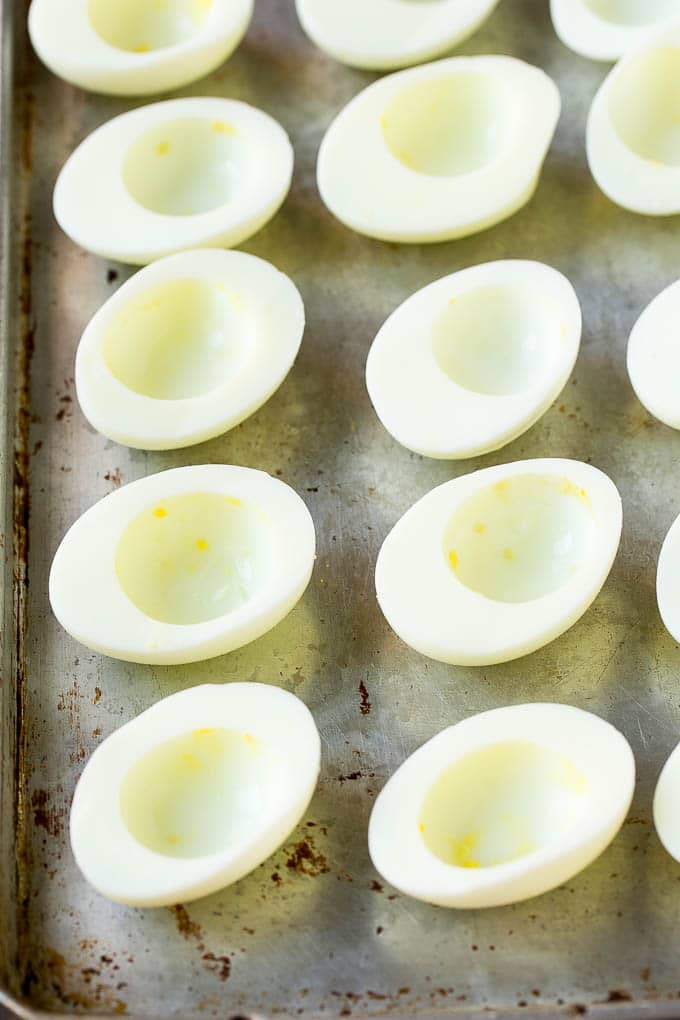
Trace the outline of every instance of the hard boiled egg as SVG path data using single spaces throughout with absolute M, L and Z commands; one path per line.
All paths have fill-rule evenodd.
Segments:
M 296 0 L 298 17 L 306 33 L 318 46 L 340 62 L 365 69 L 384 70 L 399 68 L 438 56 L 460 43 L 475 31 L 496 7 L 498 0 L 374 0 L 363 0 Z
M 266 113 L 239 101 L 219 98 L 184 98 L 144 106 L 115 117 L 88 136 L 69 158 L 58 177 L 54 194 L 54 213 L 62 229 L 78 244 L 91 252 L 125 262 L 144 264 L 171 253 L 195 247 L 233 247 L 259 230 L 277 212 L 290 187 L 294 153 L 284 129 Z
M 680 801 L 680 746 L 678 744 L 667 760 L 658 779 L 653 802 L 653 814 L 656 830 L 660 840 L 667 851 L 675 860 L 680 862 L 680 816 L 678 812 L 678 805 Z
M 680 376 L 680 339 L 678 335 L 678 324 L 680 320 L 680 280 L 658 294 L 640 316 L 630 335 L 627 352 L 627 368 L 632 385 L 641 403 L 658 419 L 673 428 L 680 429 L 680 400 L 678 396 L 678 380 Z
M 619 62 L 606 78 L 593 100 L 587 123 L 587 157 L 592 174 L 602 191 L 614 202 L 634 212 L 658 216 L 680 213 L 680 133 L 678 126 L 680 115 L 680 18 L 675 18 L 657 31 L 645 36 L 644 41 Z
M 95 315 L 82 336 L 76 358 L 76 389 L 83 412 L 93 426 L 112 440 L 143 449 L 167 449 L 186 446 L 223 433 L 257 410 L 281 384 L 296 357 L 304 329 L 304 307 L 298 290 L 288 277 L 263 260 L 243 252 L 211 250 L 196 250 L 171 256 L 146 267 L 124 284 Z
M 511 660 L 542 647 L 573 625 L 591 604 L 608 575 L 618 547 L 622 522 L 621 500 L 614 484 L 605 474 L 588 464 L 562 459 L 536 459 L 487 468 L 444 483 L 425 495 L 406 512 L 385 539 L 376 564 L 377 599 L 389 624 L 408 645 L 431 658 L 458 665 L 484 665 Z
M 369 824 L 369 850 L 375 867 L 386 880 L 405 894 L 442 906 L 469 908 L 491 907 L 527 899 L 560 885 L 591 863 L 613 839 L 627 814 L 633 793 L 635 768 L 631 747 L 619 731 L 599 717 L 576 708 L 557 704 L 526 704 L 480 713 L 442 731 L 411 755 L 386 784 L 375 802 Z
M 568 280 L 557 271 L 536 261 L 500 261 L 464 269 L 428 285 L 407 299 L 387 320 L 375 338 L 367 359 L 366 380 L 372 403 L 385 428 L 404 446 L 426 456 L 441 458 L 465 458 L 497 449 L 523 433 L 544 413 L 566 383 L 578 353 L 581 331 L 581 314 L 578 299 Z
M 138 906 L 160 906 L 193 900 L 235 882 L 269 857 L 287 838 L 305 812 L 317 783 L 320 758 L 320 739 L 311 713 L 297 697 L 274 686 L 252 683 L 196 686 L 165 698 L 106 738 L 89 760 L 76 787 L 70 815 L 71 845 L 78 865 L 87 881 L 99 892 L 117 902 Z
M 680 516 L 678 516 L 671 526 L 662 545 L 658 561 L 656 583 L 657 600 L 659 611 L 665 626 L 675 641 L 680 642 Z
M 265 633 L 288 614 L 306 589 L 313 566 L 315 543 L 314 526 L 305 504 L 289 486 L 261 471 L 218 464 L 171 469 L 131 483 L 104 497 L 80 517 L 64 537 L 54 558 L 48 586 L 53 611 L 64 628 L 83 645 L 113 657 L 135 662 L 171 664 L 191 662 L 217 656 L 244 645 Z
M 344 108 L 329 127 L 319 151 L 317 174 L 320 195 L 331 212 L 351 229 L 378 239 L 415 243 L 440 241 L 472 234 L 512 215 L 529 201 L 537 185 L 540 170 L 555 129 L 561 102 L 556 86 L 544 72 L 517 59 L 503 56 L 454 57 L 390 75 L 365 88 Z
M 565 45 L 581 55 L 595 60 L 606 61 L 616 61 L 640 42 L 650 27 L 658 25 L 680 11 L 680 0 L 551 0 L 551 14 L 556 33 Z
M 40 58 L 55 74 L 87 90 L 114 95 L 144 95 L 174 89 L 202 77 L 223 63 L 241 41 L 251 19 L 254 0 L 32 0 L 27 23 L 33 46 Z

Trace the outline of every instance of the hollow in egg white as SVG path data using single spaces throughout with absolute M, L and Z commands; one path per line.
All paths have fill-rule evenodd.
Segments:
M 497 5 L 498 0 L 420 0 L 416 4 L 409 0 L 327 0 L 295 0 L 298 17 L 307 35 L 323 50 L 342 63 L 370 70 L 390 70 L 433 59 L 462 42 L 488 18 Z
M 616 65 L 604 81 L 593 100 L 588 117 L 586 139 L 587 158 L 592 175 L 600 188 L 612 201 L 631 211 L 647 215 L 666 216 L 680 213 L 680 133 L 678 126 L 680 115 L 680 17 L 676 16 L 648 35 Z
M 288 485 L 258 470 L 215 464 L 171 469 L 128 484 L 98 501 L 70 527 L 54 556 L 49 580 L 49 596 L 54 614 L 67 632 L 87 647 L 119 659 L 140 663 L 179 664 L 210 658 L 238 648 L 267 632 L 287 615 L 304 593 L 311 575 L 315 552 L 314 524 L 303 501 Z
M 680 402 L 678 398 L 677 381 L 680 370 L 680 346 L 678 342 L 678 324 L 680 320 L 680 281 L 676 281 L 659 293 L 644 310 L 636 322 L 630 334 L 627 351 L 627 369 L 631 383 L 639 400 L 651 414 L 670 427 L 680 430 Z
M 430 658 L 458 665 L 485 665 L 512 660 L 540 648 L 563 633 L 583 615 L 605 582 L 618 548 L 622 523 L 621 499 L 614 483 L 602 472 L 586 463 L 556 458 L 523 461 L 479 470 L 438 486 L 415 503 L 396 524 L 383 543 L 376 564 L 375 581 L 378 601 L 388 623 L 405 643 Z
M 402 445 L 425 456 L 454 459 L 469 457 L 500 448 L 524 432 L 546 411 L 567 381 L 578 353 L 581 333 L 581 315 L 579 301 L 569 281 L 559 272 L 538 262 L 509 260 L 482 264 L 453 273 L 419 290 L 395 310 L 378 332 L 367 358 L 366 381 L 371 401 L 383 425 Z
M 617 833 L 631 804 L 636 770 L 630 744 L 613 726 L 591 713 L 561 704 L 525 704 L 478 713 L 440 732 L 412 754 L 390 778 L 376 800 L 369 823 L 369 850 L 374 865 L 384 879 L 409 896 L 445 907 L 484 908 L 520 901 L 546 892 L 574 876 L 601 854 Z
M 61 170 L 55 186 L 53 203 L 56 220 L 67 235 L 84 249 L 125 263 L 144 264 L 168 254 L 199 247 L 233 247 L 252 235 L 274 216 L 288 193 L 292 177 L 293 151 L 284 129 L 268 114 L 241 101 L 210 97 L 191 97 L 150 104 L 117 116 L 94 131 L 75 150 Z
M 83 334 L 77 351 L 75 377 L 78 400 L 85 416 L 98 431 L 117 442 L 141 449 L 172 449 L 197 443 L 227 431 L 257 410 L 281 384 L 296 357 L 304 329 L 304 307 L 299 292 L 291 280 L 266 261 L 242 252 L 210 249 L 188 251 L 152 263 L 126 282 L 94 316 Z
M 506 55 L 450 58 L 392 74 L 366 87 L 339 113 L 326 132 L 318 155 L 317 180 L 321 198 L 334 216 L 355 231 L 378 239 L 411 243 L 443 241 L 468 235 L 493 225 L 517 212 L 532 196 L 559 117 L 560 97 L 556 85 L 542 70 Z
M 28 20 L 30 39 L 39 57 L 54 73 L 71 83 L 91 91 L 114 95 L 147 95 L 178 88 L 206 75 L 225 61 L 239 44 L 252 17 L 253 0 L 32 0 Z
M 84 877 L 98 892 L 114 901 L 135 906 L 155 907 L 190 901 L 232 884 L 262 863 L 285 841 L 305 812 L 315 789 L 319 771 L 320 749 L 319 735 L 309 709 L 295 696 L 270 684 L 236 683 L 193 687 L 165 698 L 111 734 L 90 757 L 76 787 L 70 814 L 70 839 L 75 859 Z
M 680 12 L 680 0 L 551 0 L 551 16 L 556 33 L 564 44 L 580 55 L 599 61 L 616 61 L 642 41 L 646 33 Z

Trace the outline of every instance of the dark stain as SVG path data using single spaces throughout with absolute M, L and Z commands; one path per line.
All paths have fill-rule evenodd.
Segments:
M 218 976 L 220 981 L 225 981 L 229 978 L 231 971 L 231 962 L 229 956 L 218 956 L 211 952 L 207 952 L 202 955 L 202 959 L 210 965 L 206 968 Z
M 475 944 L 474 944 L 470 947 L 473 952 L 479 951 L 478 950 L 478 946 Z
M 191 919 L 185 907 L 180 903 L 168 909 L 174 914 L 177 928 L 179 933 L 187 940 L 194 939 L 199 939 L 203 936 L 200 926 Z
M 364 716 L 369 716 L 371 709 L 371 704 L 366 686 L 363 680 L 359 684 L 358 688 L 360 695 L 360 713 Z
M 94 689 L 93 705 L 96 705 L 100 701 L 102 694 L 101 690 L 97 685 Z
M 383 1001 L 387 999 L 387 997 L 385 994 L 379 993 L 369 990 L 367 990 L 366 995 L 367 998 L 376 1001 Z
M 43 446 L 42 440 L 37 440 L 34 444 L 32 454 L 33 457 L 39 453 Z
M 282 884 L 282 880 L 283 881 L 281 876 L 278 872 L 274 872 L 271 876 L 271 881 L 278 885 Z
M 115 489 L 119 488 L 122 482 L 122 475 L 119 467 L 117 467 L 112 471 L 110 470 L 105 473 L 104 478 L 106 481 L 110 482 Z
M 608 996 L 606 1001 L 609 1003 L 622 1002 L 627 1002 L 632 1001 L 632 996 L 627 991 L 615 989 L 609 991 Z
M 645 967 L 640 970 L 640 976 L 643 982 L 648 982 L 650 978 L 651 974 L 651 968 Z
M 314 486 L 316 487 L 309 487 L 305 490 L 309 493 L 317 493 L 319 490 L 319 486 Z
M 62 830 L 62 823 L 61 818 L 62 812 L 57 810 L 50 805 L 48 791 L 39 789 L 34 791 L 31 797 L 31 803 L 33 811 L 34 822 L 36 826 L 43 828 L 49 835 L 55 838 L 61 834 Z
M 587 1012 L 587 1007 L 583 1004 L 579 1003 L 575 1003 L 570 1006 L 570 1012 L 577 1015 L 585 1015 Z
M 114 283 L 118 279 L 119 275 L 118 271 L 112 268 L 108 268 L 107 273 L 106 280 L 109 285 Z
M 323 854 L 316 849 L 312 837 L 309 835 L 294 846 L 293 850 L 285 862 L 286 868 L 299 874 L 315 877 L 330 871 L 327 861 Z
M 371 890 L 378 893 L 382 893 L 384 891 L 381 883 L 376 880 L 372 880 L 370 886 Z
M 376 926 L 376 935 L 381 935 L 384 929 L 382 926 L 378 926 L 377 928 Z
M 359 770 L 345 775 L 339 775 L 337 778 L 339 783 L 343 783 L 347 781 L 355 781 L 362 778 L 362 774 Z

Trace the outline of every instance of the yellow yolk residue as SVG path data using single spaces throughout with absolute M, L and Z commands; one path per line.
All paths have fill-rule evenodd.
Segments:
M 154 511 L 154 516 L 160 519 L 167 517 L 167 510 L 163 507 L 157 507 Z
M 450 565 L 454 571 L 458 568 L 459 562 L 459 558 L 457 554 L 454 550 L 450 550 L 448 556 L 449 561 Z
M 480 868 L 480 861 L 473 857 L 472 853 L 475 849 L 479 840 L 479 834 L 474 832 L 465 836 L 460 839 L 452 840 L 453 862 L 455 866 L 466 868 Z

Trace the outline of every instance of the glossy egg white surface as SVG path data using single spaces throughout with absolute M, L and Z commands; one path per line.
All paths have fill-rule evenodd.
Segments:
M 330 125 L 320 147 L 317 168 L 318 187 L 324 204 L 341 222 L 357 232 L 383 240 L 412 243 L 442 241 L 475 233 L 512 215 L 531 199 L 560 114 L 560 98 L 556 85 L 541 69 L 506 56 L 453 57 L 393 74 L 370 85 L 351 100 Z
M 655 791 L 653 803 L 653 814 L 656 830 L 660 840 L 666 850 L 676 861 L 680 862 L 680 813 L 677 808 L 680 801 L 680 745 L 678 745 L 666 761 L 659 777 Z
M 313 42 L 336 60 L 351 66 L 373 70 L 391 70 L 435 58 L 460 43 L 475 31 L 497 6 L 497 0 L 376 0 L 296 0 L 297 13 L 302 27 Z
M 317 783 L 320 761 L 320 739 L 310 711 L 295 695 L 267 684 L 237 683 L 193 687 L 165 698 L 111 734 L 90 757 L 76 788 L 70 814 L 71 843 L 76 862 L 87 881 L 100 893 L 118 903 L 154 907 L 190 901 L 232 884 L 263 862 L 285 841 L 305 813 Z
M 578 299 L 569 281 L 559 272 L 541 263 L 517 260 L 493 262 L 458 271 L 419 290 L 396 309 L 378 332 L 367 358 L 366 379 L 370 399 L 384 427 L 403 445 L 421 455 L 438 458 L 465 458 L 498 449 L 527 430 L 547 409 L 567 382 L 577 356 L 581 337 L 581 313 Z
M 609 74 L 594 98 L 588 117 L 586 142 L 588 162 L 596 183 L 610 199 L 628 210 L 643 214 L 662 216 L 680 213 L 680 32 L 680 17 L 676 17 L 645 37 L 643 42 L 620 61 Z
M 241 41 L 252 16 L 253 0 L 32 0 L 28 20 L 30 39 L 39 57 L 53 72 L 70 83 L 91 91 L 114 95 L 147 95 L 174 89 L 205 76 L 224 62 Z
M 293 167 L 293 150 L 284 129 L 268 114 L 240 101 L 210 97 L 176 99 L 144 106 L 115 117 L 91 133 L 70 156 L 58 177 L 54 193 L 54 212 L 59 225 L 72 240 L 87 250 L 111 259 L 143 265 L 163 256 L 199 246 L 232 248 L 256 232 L 276 213 L 289 191 Z
M 680 0 L 551 0 L 551 16 L 556 33 L 564 44 L 582 56 L 601 61 L 616 61 L 642 41 L 647 32 L 680 12 Z
M 53 611 L 66 631 L 87 647 L 119 659 L 143 663 L 176 664 L 201 660 L 226 653 L 259 637 L 284 618 L 302 596 L 311 575 L 315 551 L 314 525 L 304 502 L 288 485 L 258 470 L 215 464 L 177 468 L 149 476 L 112 492 L 86 511 L 67 532 L 54 557 L 49 580 L 49 595 Z
M 75 380 L 80 407 L 92 426 L 115 442 L 142 449 L 169 449 L 191 445 L 225 432 L 257 410 L 282 383 L 298 352 L 304 329 L 304 305 L 293 282 L 268 262 L 243 252 L 208 249 L 181 253 L 156 262 L 137 273 L 108 300 L 87 326 L 77 350 Z
M 668 531 L 661 548 L 657 566 L 656 589 L 658 606 L 664 625 L 675 641 L 680 643 L 680 514 L 675 520 Z
M 527 704 L 492 710 L 468 718 L 440 732 L 411 755 L 389 780 L 375 802 L 369 825 L 369 849 L 373 864 L 386 881 L 407 895 L 445 907 L 472 908 L 492 907 L 519 901 L 544 893 L 573 877 L 601 854 L 617 833 L 629 809 L 634 787 L 635 765 L 631 748 L 621 733 L 603 719 L 574 707 L 557 704 Z
M 627 352 L 627 367 L 631 383 L 638 398 L 648 411 L 658 419 L 673 428 L 680 429 L 680 400 L 679 396 L 680 372 L 680 281 L 676 281 L 658 294 L 641 314 L 630 335 Z
M 587 609 L 606 580 L 618 548 L 622 522 L 621 500 L 614 483 L 602 472 L 589 464 L 563 459 L 535 459 L 482 469 L 442 484 L 425 495 L 406 512 L 385 539 L 377 559 L 375 579 L 378 602 L 390 626 L 405 643 L 430 658 L 457 665 L 485 665 L 512 660 L 542 647 L 572 626 Z

